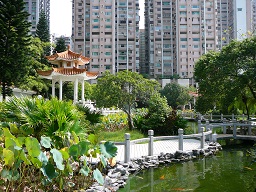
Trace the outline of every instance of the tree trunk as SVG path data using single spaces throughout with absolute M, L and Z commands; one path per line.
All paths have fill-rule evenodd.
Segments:
M 3 101 L 7 100 L 6 99 L 6 83 L 4 82 L 2 82 L 2 91 Z
M 133 120 L 131 116 L 132 115 L 127 113 L 128 117 L 128 122 L 129 130 L 133 130 L 134 128 Z

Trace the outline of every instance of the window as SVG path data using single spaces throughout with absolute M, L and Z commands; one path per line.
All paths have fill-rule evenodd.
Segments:
M 187 48 L 187 45 L 181 45 L 181 48 Z
M 98 27 L 100 26 L 97 25 L 93 26 L 93 28 L 100 28 Z
M 192 5 L 192 8 L 199 8 L 199 5 Z
M 97 52 L 92 52 L 93 57 L 94 56 L 98 56 L 100 54 Z
M 111 55 L 111 52 L 105 52 L 106 57 L 107 56 Z
M 92 6 L 92 9 L 99 9 L 99 6 Z
M 186 5 L 180 5 L 180 8 L 186 8 Z
M 199 11 L 192 11 L 192 15 L 199 15 Z
M 106 25 L 105 28 L 112 28 L 112 26 L 110 25 Z
M 185 11 L 180 11 L 180 15 L 186 15 L 188 13 Z
M 105 15 L 111 15 L 111 12 L 105 12 Z
M 105 6 L 105 9 L 111 9 L 112 6 Z
M 105 69 L 108 70 L 106 69 L 111 69 L 111 65 L 105 65 Z
M 193 41 L 200 41 L 200 38 L 193 38 Z
M 180 38 L 180 41 L 187 41 L 187 38 Z
M 92 65 L 92 68 L 99 68 L 99 65 Z
M 199 45 L 193 45 L 193 48 L 199 48 Z
M 94 49 L 99 48 L 99 45 L 92 45 L 93 50 Z
M 236 10 L 241 11 L 242 11 L 242 8 L 239 8 Z
M 112 45 L 105 45 L 104 48 L 112 48 Z

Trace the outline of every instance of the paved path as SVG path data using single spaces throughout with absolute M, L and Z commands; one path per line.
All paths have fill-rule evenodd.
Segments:
M 161 152 L 166 153 L 175 153 L 178 149 L 178 140 L 176 139 L 174 140 L 168 140 L 158 141 L 154 141 L 153 148 L 153 155 L 159 155 Z M 131 153 L 130 158 L 136 158 L 149 155 L 148 154 L 148 145 L 147 143 L 145 144 L 131 144 Z M 194 149 L 200 149 L 200 140 L 192 139 L 184 139 L 183 150 L 184 151 L 190 151 Z M 124 145 L 117 145 L 118 151 L 118 153 L 116 157 L 116 160 L 124 162 Z M 207 147 L 207 146 L 208 145 L 204 146 Z

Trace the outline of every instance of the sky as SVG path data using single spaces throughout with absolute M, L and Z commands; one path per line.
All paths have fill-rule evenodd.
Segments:
M 55 34 L 57 37 L 62 35 L 67 36 L 71 36 L 72 30 L 72 0 L 51 0 L 50 3 L 51 3 L 50 6 L 50 32 L 51 34 Z M 140 6 L 140 20 L 142 20 L 142 22 L 140 22 L 140 29 L 144 24 L 144 16 L 143 18 L 144 10 L 144 0 L 139 0 Z

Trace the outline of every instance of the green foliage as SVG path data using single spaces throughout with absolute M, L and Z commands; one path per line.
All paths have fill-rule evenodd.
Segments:
M 56 145 L 63 146 L 65 142 L 68 142 L 68 137 L 67 132 L 71 132 L 74 131 L 75 133 L 83 135 L 84 130 L 79 126 L 81 114 L 71 102 L 67 102 L 61 101 L 55 98 L 50 100 L 38 99 L 34 99 L 28 98 L 22 97 L 24 98 L 13 98 L 8 102 L 3 103 L 3 120 L 11 123 L 15 122 L 18 126 L 19 132 L 26 136 L 31 135 L 39 140 L 41 136 L 49 136 L 53 140 Z
M 53 51 L 53 53 L 57 53 L 56 52 L 60 53 L 66 51 L 67 47 L 66 49 L 65 40 L 63 36 L 59 38 L 58 39 L 56 43 L 56 46 Z
M 101 117 L 101 123 L 103 124 L 105 132 L 106 131 L 114 131 L 123 129 L 128 128 L 127 115 L 127 114 L 120 112 L 122 113 L 115 113 L 106 115 Z
M 102 175 L 98 168 L 94 169 L 88 164 L 86 158 L 80 159 L 82 156 L 89 157 L 91 156 L 94 150 L 96 150 L 102 154 L 100 159 L 103 166 L 106 165 L 106 159 L 116 156 L 117 148 L 110 142 L 98 145 L 98 147 L 93 149 L 89 146 L 91 145 L 89 141 L 80 141 L 70 146 L 68 152 L 66 147 L 61 149 L 54 148 L 51 144 L 51 139 L 47 137 L 42 137 L 40 142 L 36 139 L 32 137 L 15 137 L 7 128 L 3 128 L 4 134 L 1 136 L 4 146 L 0 148 L 0 163 L 3 167 L 0 179 L 5 182 L 20 187 L 15 190 L 22 189 L 23 185 L 22 178 L 26 178 L 28 173 L 32 172 L 33 170 L 34 178 L 38 186 L 46 190 L 51 188 L 55 183 L 59 183 L 60 190 L 66 190 L 70 187 L 66 184 L 69 182 L 63 182 L 63 180 L 68 180 L 68 177 L 72 177 L 73 173 L 82 174 L 78 177 L 86 176 L 87 177 L 89 173 L 93 173 L 93 178 L 103 185 L 104 180 Z M 75 164 L 78 164 L 76 168 L 71 169 L 70 164 L 73 160 Z M 45 186 L 41 185 L 41 181 L 46 181 Z M 40 177 L 39 169 L 44 177 Z M 26 173 L 25 169 L 30 169 L 30 171 Z
M 149 99 L 149 97 L 159 89 L 159 84 L 155 81 L 149 80 L 144 78 L 137 73 L 128 71 L 119 72 L 115 75 L 108 73 L 104 74 L 103 78 L 98 79 L 98 82 L 95 88 L 93 93 L 93 97 L 96 101 L 97 107 L 104 107 L 109 108 L 114 106 L 122 110 L 127 114 L 128 124 L 130 129 L 134 128 L 132 120 L 132 110 L 136 107 L 136 102 L 138 98 L 145 101 Z
M 168 107 L 167 101 L 165 97 L 161 97 L 160 94 L 154 94 L 150 99 L 147 106 L 148 110 L 145 114 L 145 111 L 138 116 L 135 121 L 136 123 L 137 128 L 143 132 L 145 134 L 147 134 L 148 130 L 152 129 L 153 130 L 155 135 L 176 135 L 177 133 L 178 128 L 183 128 L 181 123 L 179 118 L 173 115 L 177 114 L 176 113 L 173 109 L 173 112 L 169 106 Z
M 3 99 L 5 100 L 6 96 L 8 93 L 8 87 L 18 84 L 22 79 L 26 78 L 28 71 L 29 66 L 27 62 L 29 50 L 30 38 L 29 31 L 30 23 L 27 21 L 28 15 L 24 8 L 25 4 L 23 0 L 2 0 L 0 7 L 0 42 L 0 80 L 1 84 Z
M 163 90 L 160 91 L 161 95 L 166 97 L 169 106 L 170 105 L 173 109 L 178 109 L 176 108 L 180 105 L 184 105 L 188 103 L 190 98 L 190 97 L 188 93 L 188 89 L 185 88 L 176 83 L 169 83 L 168 85 L 167 83 Z
M 255 51 L 256 43 L 256 36 L 241 41 L 233 41 L 219 52 L 209 52 L 199 59 L 195 66 L 195 79 L 199 85 L 199 93 L 202 98 L 197 103 L 196 109 L 197 108 L 199 112 L 207 111 L 213 109 L 212 106 L 226 114 L 236 110 L 238 106 L 241 110 L 241 105 L 234 105 L 234 101 L 239 102 L 243 104 L 247 114 L 249 114 L 251 110 L 255 110 L 255 105 L 249 109 L 249 103 L 255 103 L 256 97 L 255 89 L 256 89 L 255 77 L 256 67 L 256 55 Z
M 49 25 L 46 18 L 46 15 L 44 11 L 41 11 L 40 13 L 39 20 L 37 26 L 36 33 L 36 37 L 40 37 L 38 38 L 43 42 L 50 42 L 50 40 Z

